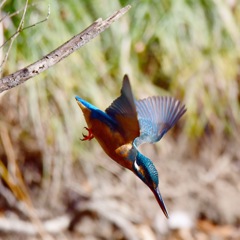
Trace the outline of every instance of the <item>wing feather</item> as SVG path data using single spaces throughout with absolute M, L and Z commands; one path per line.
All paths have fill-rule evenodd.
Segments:
M 164 97 L 151 97 L 141 100 L 135 102 L 137 110 L 140 127 L 140 137 L 136 138 L 134 142 L 136 146 L 138 146 L 143 143 L 148 142 L 153 143 L 159 141 L 168 130 L 173 127 L 176 123 L 186 111 L 185 105 L 181 105 L 180 101 L 172 97 Z
M 137 114 L 135 102 L 132 92 L 131 87 L 128 76 L 126 75 L 125 75 L 123 80 L 123 84 L 120 97 L 114 100 L 112 104 L 105 110 L 107 114 L 118 122 L 119 129 L 121 129 L 122 133 L 125 137 L 125 141 L 127 142 L 132 141 L 137 137 L 140 135 L 140 129 Z

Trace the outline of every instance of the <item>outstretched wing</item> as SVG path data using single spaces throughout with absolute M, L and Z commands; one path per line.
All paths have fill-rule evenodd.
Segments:
M 135 102 L 132 92 L 131 87 L 128 76 L 126 74 L 123 79 L 123 83 L 121 91 L 121 95 L 115 100 L 113 102 L 106 110 L 106 113 L 118 122 L 119 129 L 124 136 L 126 143 L 132 141 L 137 137 L 140 135 L 140 129 L 137 114 Z
M 134 145 L 138 146 L 143 143 L 148 142 L 153 143 L 159 141 L 167 131 L 175 125 L 175 124 L 186 111 L 185 105 L 181 105 L 180 101 L 172 97 L 164 97 L 151 97 L 141 100 L 135 102 L 137 108 L 138 118 L 140 126 L 140 136 L 134 140 Z

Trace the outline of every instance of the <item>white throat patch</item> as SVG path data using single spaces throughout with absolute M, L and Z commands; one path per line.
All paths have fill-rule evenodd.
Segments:
M 138 172 L 140 170 L 140 166 L 138 165 L 136 159 L 134 162 L 134 166 Z

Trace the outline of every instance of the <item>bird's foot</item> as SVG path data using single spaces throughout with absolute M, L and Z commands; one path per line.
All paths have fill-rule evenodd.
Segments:
M 89 141 L 94 138 L 94 136 L 91 129 L 86 127 L 83 127 L 88 131 L 88 135 L 82 134 L 83 136 L 83 138 L 79 140 L 84 141 L 88 140 Z

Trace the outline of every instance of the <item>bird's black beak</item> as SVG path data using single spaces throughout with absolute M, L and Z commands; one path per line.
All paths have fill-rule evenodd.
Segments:
M 167 218 L 169 218 L 169 216 L 164 202 L 160 192 L 158 188 L 157 186 L 157 188 L 152 190 L 152 192 L 153 192 L 156 199 L 158 203 L 166 217 Z

